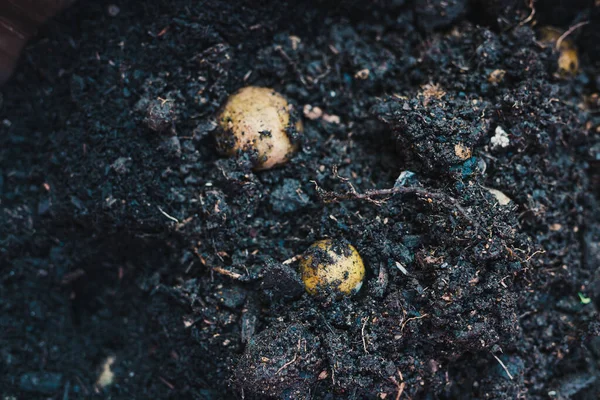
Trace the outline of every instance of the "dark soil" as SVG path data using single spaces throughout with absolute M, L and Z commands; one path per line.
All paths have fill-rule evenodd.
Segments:
M 3 399 L 165 398 L 176 399 L 286 398 L 337 399 L 597 399 L 600 392 L 600 131 L 600 7 L 592 0 L 538 0 L 533 11 L 519 0 L 344 1 L 333 7 L 330 2 L 156 0 L 118 3 L 119 13 L 106 2 L 82 1 L 46 27 L 22 58 L 17 75 L 2 91 L 0 138 L 0 393 Z M 215 152 L 215 116 L 228 95 L 248 84 L 272 87 L 287 97 L 305 119 L 300 151 L 286 166 L 253 173 L 247 159 L 224 159 Z M 366 283 L 356 296 L 313 298 L 304 292 L 293 258 L 315 241 L 328 237 L 346 239 L 358 249 L 368 268 Z M 578 47 L 580 68 L 576 76 L 560 76 L 557 72 L 558 51 L 535 36 L 539 27 L 553 25 L 564 31 L 578 24 L 567 39 Z M 104 386 L 98 382 L 103 368 L 114 372 L 114 383 Z M 502 206 L 489 188 L 501 191 L 513 201 Z

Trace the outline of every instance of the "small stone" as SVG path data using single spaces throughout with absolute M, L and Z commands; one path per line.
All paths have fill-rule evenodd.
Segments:
M 298 49 L 298 45 L 301 43 L 301 39 L 297 36 L 292 35 L 288 37 L 292 45 L 292 48 L 294 51 Z
M 465 146 L 461 143 L 459 143 L 454 146 L 454 151 L 456 156 L 462 160 L 466 160 L 470 158 L 472 154 L 472 153 L 471 149 Z
M 559 231 L 562 229 L 562 225 L 558 223 L 554 223 L 549 226 L 549 229 L 554 232 Z
M 120 12 L 120 8 L 116 5 L 114 4 L 110 4 L 109 6 L 108 4 L 107 11 L 108 15 L 112 17 L 116 17 Z
M 357 79 L 365 80 L 366 79 L 369 77 L 370 73 L 369 69 L 366 69 L 366 68 L 356 72 L 357 73 L 353 76 Z
M 128 173 L 130 169 L 132 163 L 132 159 L 129 157 L 119 157 L 118 159 L 114 161 L 111 165 L 111 169 L 115 171 L 117 174 L 122 175 Z
M 217 125 L 216 121 L 212 120 L 204 120 L 199 123 L 193 131 L 193 140 L 198 141 L 204 138 L 216 129 L 218 125 Z
M 502 192 L 496 189 L 490 188 L 486 188 L 487 191 L 495 197 L 498 202 L 501 206 L 508 205 L 512 200 Z
M 495 130 L 495 135 L 491 138 L 490 142 L 492 149 L 494 149 L 498 147 L 505 148 L 509 146 L 510 142 L 507 132 L 500 126 L 497 126 Z
M 336 115 L 324 114 L 323 114 L 322 118 L 324 122 L 335 124 L 340 124 L 341 122 L 341 121 L 340 117 Z
M 492 71 L 488 77 L 488 82 L 493 83 L 497 83 L 495 84 L 502 82 L 506 73 L 506 71 L 501 69 L 497 69 L 493 71 Z
M 159 133 L 166 131 L 173 127 L 174 121 L 174 106 L 172 100 L 161 99 L 159 98 L 149 103 L 144 121 L 147 127 L 153 131 Z
M 396 180 L 394 184 L 394 188 L 398 188 L 408 186 L 412 186 L 418 184 L 418 181 L 415 173 L 411 171 L 407 170 L 401 172 L 399 176 Z
M 321 108 L 316 106 L 314 107 L 309 104 L 306 104 L 303 108 L 303 113 L 305 117 L 311 120 L 315 120 L 321 118 L 323 114 L 323 112 Z
M 113 384 L 115 375 L 112 370 L 112 366 L 116 360 L 115 356 L 110 356 L 103 362 L 100 374 L 96 382 L 96 385 L 101 388 L 104 388 Z

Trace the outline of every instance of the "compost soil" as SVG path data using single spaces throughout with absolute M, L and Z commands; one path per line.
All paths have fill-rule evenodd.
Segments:
M 163 398 L 168 399 L 290 398 L 295 399 L 597 399 L 600 392 L 600 224 L 600 143 L 599 126 L 600 8 L 595 1 L 548 0 L 532 2 L 501 0 L 292 2 L 154 0 L 142 2 L 80 2 L 46 27 L 27 50 L 12 81 L 2 89 L 0 148 L 0 393 L 3 399 Z M 230 94 L 247 85 L 270 86 L 287 98 L 305 123 L 299 151 L 285 167 L 253 173 L 248 160 L 222 157 L 215 150 L 216 113 Z M 297 272 L 297 257 L 317 239 L 342 238 L 357 247 L 367 267 L 366 281 L 356 297 L 308 296 Z M 579 52 L 575 74 L 556 72 L 561 47 L 540 39 L 539 28 L 556 26 Z

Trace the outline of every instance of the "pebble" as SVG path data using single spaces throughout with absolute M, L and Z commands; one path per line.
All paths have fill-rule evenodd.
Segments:
M 411 171 L 407 170 L 401 172 L 399 176 L 396 180 L 394 186 L 394 188 L 398 188 L 402 187 L 415 185 L 418 184 L 418 180 L 415 173 Z
M 107 12 L 109 16 L 114 17 L 115 17 L 120 13 L 120 9 L 117 5 L 113 4 L 110 4 L 107 8 Z
M 504 148 L 509 146 L 510 145 L 510 141 L 507 133 L 501 126 L 497 126 L 495 130 L 495 135 L 490 139 L 491 148 L 494 149 L 499 147 Z
M 511 199 L 502 192 L 496 189 L 490 188 L 486 188 L 487 191 L 495 197 L 498 202 L 501 206 L 508 205 L 511 201 Z
M 120 157 L 114 161 L 110 166 L 110 168 L 118 174 L 121 175 L 128 173 L 133 162 L 131 157 Z

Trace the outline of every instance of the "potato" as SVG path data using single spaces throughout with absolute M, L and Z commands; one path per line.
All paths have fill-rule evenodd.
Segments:
M 579 69 L 579 60 L 577 48 L 573 42 L 568 38 L 564 38 L 558 45 L 559 56 L 557 63 L 557 71 L 559 76 L 566 77 L 576 75 Z M 547 26 L 540 29 L 540 42 L 547 45 L 556 46 L 563 33 L 562 31 L 556 28 Z
M 233 156 L 244 153 L 249 155 L 255 170 L 266 170 L 285 163 L 297 149 L 298 136 L 302 129 L 302 125 L 291 116 L 292 107 L 283 96 L 270 88 L 250 86 L 242 89 L 230 96 L 220 113 L 218 119 L 219 128 L 216 133 L 217 147 L 222 154 L 229 156 Z
M 299 263 L 301 276 L 307 292 L 312 295 L 325 294 L 332 292 L 341 295 L 350 295 L 359 291 L 362 286 L 365 275 L 364 263 L 357 250 L 345 240 L 324 239 L 316 242 L 308 248 Z
M 558 73 L 564 76 L 574 75 L 578 72 L 579 66 L 579 62 L 578 53 L 576 49 L 572 48 L 568 48 L 564 49 L 561 49 L 558 61 Z

